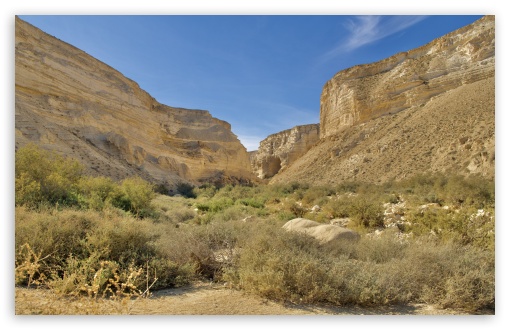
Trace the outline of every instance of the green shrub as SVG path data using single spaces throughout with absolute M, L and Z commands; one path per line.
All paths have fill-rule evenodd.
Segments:
M 290 199 L 290 200 L 285 201 L 283 208 L 286 211 L 288 211 L 294 215 L 294 217 L 301 218 L 307 213 L 307 209 L 304 207 L 298 202 L 294 200 Z
M 324 210 L 330 218 L 342 218 L 349 217 L 350 214 L 351 198 L 344 195 L 340 196 L 341 197 L 329 199 L 328 203 L 323 206 Z
M 258 210 L 258 209 L 240 204 L 235 204 L 225 209 L 220 212 L 213 213 L 211 220 L 214 221 L 232 221 L 232 220 L 236 221 L 241 220 L 249 216 L 256 215 Z
M 411 245 L 412 248 L 406 251 L 406 257 L 403 266 L 413 278 L 414 282 L 419 284 L 418 299 L 426 303 L 439 305 L 443 307 L 460 308 L 470 311 L 474 311 L 488 308 L 493 310 L 495 306 L 495 260 L 493 251 L 482 250 L 468 246 L 463 247 L 453 242 L 446 242 L 440 243 L 428 240 L 418 240 Z
M 185 222 L 193 219 L 197 216 L 196 215 L 195 211 L 192 210 L 187 207 L 176 207 L 171 209 L 164 212 L 164 214 L 159 216 L 160 221 L 162 218 L 164 221 L 168 221 L 177 224 Z
M 361 183 L 357 182 L 349 181 L 345 181 L 341 183 L 336 187 L 335 191 L 340 194 L 347 193 L 356 193 Z
M 238 288 L 281 301 L 371 306 L 407 303 L 427 303 L 470 310 L 494 307 L 494 232 L 493 183 L 479 178 L 453 178 L 450 186 L 465 189 L 463 200 L 450 209 L 435 205 L 419 208 L 413 205 L 433 197 L 447 205 L 455 200 L 445 189 L 451 177 L 442 175 L 415 177 L 408 188 L 401 182 L 384 185 L 352 184 L 344 189 L 357 192 L 327 197 L 331 190 L 296 184 L 248 187 L 226 186 L 218 190 L 210 185 L 192 189 L 198 194 L 196 199 L 157 195 L 150 205 L 153 218 L 137 219 L 118 209 L 104 206 L 111 204 L 136 214 L 123 187 L 103 178 L 83 178 L 78 182 L 75 196 L 80 205 L 101 211 L 40 207 L 38 213 L 27 207 L 16 207 L 16 284 L 23 285 L 43 283 L 68 294 L 78 291 L 85 294 L 98 288 L 104 292 L 135 293 L 157 274 L 156 288 L 186 284 L 195 279 L 225 280 Z M 382 225 L 383 213 L 382 203 L 405 201 L 405 221 L 412 223 L 398 227 L 405 231 L 404 236 L 396 228 L 363 235 L 357 243 L 339 241 L 322 244 L 305 235 L 287 232 L 281 229 L 283 223 L 298 216 L 306 216 L 317 221 L 325 221 L 331 217 L 351 217 L 364 233 Z M 321 211 L 308 214 L 305 201 L 311 204 L 320 203 Z M 254 221 L 236 221 L 254 214 Z M 36 190 L 25 184 L 25 191 Z
M 236 204 L 240 204 L 245 206 L 249 206 L 255 208 L 264 208 L 265 206 L 265 201 L 260 198 L 255 198 L 251 197 L 253 198 L 248 198 L 238 199 L 236 202 Z
M 326 196 L 330 196 L 334 194 L 334 190 L 332 188 L 324 186 L 316 186 L 314 187 L 310 187 L 303 195 L 302 200 L 303 204 L 311 206 L 318 204 L 319 206 L 321 203 L 321 201 L 324 201 Z
M 367 228 L 382 227 L 384 224 L 384 215 L 382 206 L 380 202 L 363 196 L 360 197 L 356 197 L 351 200 L 351 204 L 349 208 L 349 214 L 352 219 L 359 225 Z
M 218 189 L 215 185 L 211 184 L 204 184 L 197 188 L 195 188 L 195 194 L 197 197 L 204 198 L 213 198 L 218 190 Z
M 459 210 L 454 210 L 439 208 L 422 209 L 408 214 L 407 219 L 411 222 L 411 226 L 406 227 L 406 231 L 411 232 L 415 235 L 420 236 L 427 236 L 431 235 L 442 241 L 454 241 L 462 245 L 470 245 L 489 250 L 494 250 L 495 234 L 495 225 L 494 210 L 478 210 L 470 207 L 466 207 Z
M 458 175 L 453 175 L 449 177 L 444 189 L 440 192 L 445 200 L 453 204 L 462 205 L 473 206 L 477 208 L 492 207 L 494 206 L 495 196 L 495 189 L 494 182 L 475 175 L 465 177 Z
M 152 209 L 151 202 L 155 195 L 152 185 L 139 177 L 133 177 L 131 178 L 127 178 L 123 180 L 120 187 L 122 192 L 113 202 L 114 205 L 126 211 L 132 212 L 134 214 L 142 217 L 151 213 Z
M 118 200 L 122 197 L 122 192 L 117 183 L 110 178 L 104 177 L 82 177 L 78 183 L 78 190 L 83 199 L 80 203 L 87 208 L 90 208 L 96 210 L 101 210 L 107 206 L 112 205 L 113 201 Z
M 380 237 L 369 238 L 365 238 L 357 245 L 355 250 L 350 255 L 351 258 L 364 261 L 378 263 L 385 263 L 393 261 L 395 259 L 401 259 L 405 256 L 405 252 L 408 246 L 407 244 L 395 239 L 395 232 L 389 231 L 381 234 Z
M 190 225 L 177 228 L 169 228 L 165 232 L 158 240 L 156 246 L 158 250 L 165 254 L 170 259 L 180 265 L 193 265 L 194 269 L 198 276 L 202 276 L 211 279 L 219 280 L 225 268 L 234 264 L 242 241 L 246 240 L 251 226 L 250 224 L 237 221 L 214 221 L 204 225 Z M 223 262 L 217 260 L 222 258 Z
M 15 156 L 15 199 L 16 205 L 24 205 L 35 206 L 42 202 L 46 202 L 53 205 L 57 203 L 75 205 L 75 189 L 83 170 L 81 165 L 75 160 L 66 158 L 52 152 L 41 149 L 32 144 L 26 146 L 18 149 Z
M 197 209 L 203 212 L 212 212 L 214 213 L 219 212 L 233 205 L 234 205 L 234 201 L 232 198 L 228 197 L 215 197 L 215 198 L 203 203 L 197 203 L 196 206 Z

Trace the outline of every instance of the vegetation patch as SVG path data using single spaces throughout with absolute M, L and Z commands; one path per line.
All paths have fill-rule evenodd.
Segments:
M 475 176 L 466 178 L 447 174 L 422 175 L 399 182 L 388 182 L 383 185 L 349 182 L 333 187 L 317 187 L 296 183 L 262 186 L 181 186 L 179 196 L 156 194 L 154 186 L 138 178 L 129 178 L 119 182 L 103 177 L 86 177 L 77 162 L 28 146 L 16 152 L 15 266 L 16 286 L 47 288 L 62 296 L 108 297 L 118 299 L 148 296 L 151 290 L 186 285 L 198 279 L 228 283 L 232 287 L 275 300 L 294 303 L 326 303 L 336 305 L 374 306 L 413 303 L 424 303 L 470 311 L 495 308 L 495 249 L 494 182 Z M 285 222 L 297 217 L 345 226 L 359 233 L 362 238 L 357 242 L 334 241 L 324 244 L 307 235 L 285 231 L 282 227 Z

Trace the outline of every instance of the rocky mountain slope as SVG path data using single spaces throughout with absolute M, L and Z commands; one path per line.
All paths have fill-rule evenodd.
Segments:
M 273 134 L 269 136 L 261 142 L 257 151 L 250 154 L 251 162 L 253 170 L 259 178 L 264 179 L 272 177 L 280 171 L 291 165 L 295 161 L 309 150 L 319 139 L 319 124 L 300 125 L 299 126 Z
M 116 179 L 137 175 L 154 182 L 163 183 L 171 186 L 180 181 L 196 182 L 218 180 L 246 181 L 252 179 L 249 155 L 244 147 L 232 132 L 228 123 L 212 117 L 207 111 L 175 108 L 161 104 L 143 90 L 134 82 L 117 71 L 80 50 L 45 33 L 16 17 L 15 38 L 15 110 L 16 148 L 31 142 L 81 161 L 89 174 L 106 175 Z
M 357 66 L 341 71 L 325 84 L 321 97 L 321 109 L 320 113 L 321 137 L 326 137 L 332 135 L 346 127 L 358 124 L 381 116 L 395 113 L 428 102 L 432 97 L 466 84 L 494 76 L 495 53 L 494 16 L 487 16 L 474 23 L 437 39 L 422 47 L 398 54 L 384 60 L 370 64 Z
M 487 177 L 494 177 L 495 149 L 495 16 L 486 16 L 472 24 L 441 37 L 424 46 L 405 53 L 401 53 L 376 63 L 361 65 L 340 72 L 325 84 L 321 97 L 320 130 L 320 141 L 303 156 L 273 178 L 271 182 L 305 181 L 317 184 L 336 183 L 346 180 L 381 182 L 392 179 L 399 179 L 427 171 L 451 171 L 462 174 L 478 173 Z

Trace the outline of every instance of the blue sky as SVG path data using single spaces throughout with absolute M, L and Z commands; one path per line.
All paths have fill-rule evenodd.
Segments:
M 50 34 L 81 49 L 109 65 L 136 82 L 159 102 L 170 106 L 208 110 L 213 116 L 231 123 L 233 131 L 249 151 L 257 149 L 260 141 L 269 135 L 294 126 L 319 122 L 320 97 L 323 85 L 340 70 L 359 64 L 375 62 L 397 53 L 418 47 L 456 29 L 471 23 L 482 16 L 444 15 L 421 16 L 417 15 L 387 16 L 366 15 L 360 16 L 334 15 L 116 15 L 60 15 L 56 16 L 40 15 L 29 16 L 21 15 L 22 19 Z

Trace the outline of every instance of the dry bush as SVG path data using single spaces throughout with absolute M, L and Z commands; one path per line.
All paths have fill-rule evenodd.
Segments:
M 416 282 L 420 284 L 421 291 L 418 299 L 424 302 L 438 305 L 444 307 L 454 307 L 472 311 L 495 308 L 495 266 L 494 251 L 484 250 L 468 246 L 460 246 L 454 242 L 440 243 L 428 240 L 423 240 L 414 242 L 413 247 L 406 252 L 406 262 L 405 266 Z
M 198 216 L 194 209 L 193 203 L 189 199 L 182 197 L 173 197 L 162 195 L 157 195 L 152 201 L 151 206 L 154 210 L 152 219 L 156 222 L 167 223 L 171 223 L 177 226 L 181 223 L 193 220 Z
M 183 285 L 196 278 L 228 281 L 233 286 L 276 300 L 296 302 L 369 305 L 382 305 L 416 302 L 473 310 L 494 307 L 494 208 L 479 210 L 467 199 L 453 211 L 438 207 L 428 210 L 406 211 L 405 218 L 413 224 L 404 226 L 408 238 L 404 240 L 397 229 L 385 229 L 381 237 L 371 233 L 357 243 L 333 242 L 323 245 L 310 237 L 281 230 L 282 223 L 295 217 L 308 216 L 324 220 L 330 217 L 350 217 L 357 221 L 363 234 L 368 233 L 382 225 L 382 202 L 387 201 L 389 192 L 400 199 L 422 201 L 425 195 L 417 196 L 417 192 L 441 196 L 440 191 L 449 182 L 447 177 L 438 176 L 432 178 L 420 177 L 408 190 L 395 183 L 384 186 L 350 183 L 340 188 L 346 191 L 357 190 L 355 195 L 324 200 L 323 190 L 293 183 L 281 186 L 252 187 L 226 186 L 220 189 L 196 188 L 197 198 L 158 196 L 151 201 L 150 208 L 155 211 L 144 219 L 134 218 L 116 208 L 104 207 L 101 212 L 47 209 L 40 208 L 38 212 L 22 207 L 16 207 L 16 247 L 19 252 L 16 263 L 20 285 L 51 279 L 54 290 L 61 292 L 101 292 L 134 294 L 154 278 L 158 278 L 153 288 Z M 479 193 L 469 193 L 483 203 L 490 204 L 490 183 Z M 322 210 L 314 214 L 308 213 L 303 200 L 311 203 L 322 202 Z M 254 214 L 257 221 L 247 222 L 237 221 Z M 441 197 L 442 202 L 451 197 Z M 26 242 L 31 250 L 23 247 Z
M 200 277 L 218 280 L 225 268 L 234 264 L 239 250 L 241 242 L 245 240 L 252 225 L 238 221 L 216 221 L 205 225 L 192 225 L 182 226 L 178 228 L 172 227 L 166 227 L 165 233 L 161 236 L 156 245 L 157 249 L 168 258 L 175 261 L 178 265 L 186 265 L 193 268 L 194 272 Z
M 108 211 L 99 212 L 71 210 L 39 212 L 32 211 L 19 206 L 16 210 L 16 247 L 19 251 L 26 243 L 35 252 L 31 254 L 41 260 L 41 255 L 45 258 L 37 270 L 39 277 L 43 276 L 46 280 L 44 284 L 66 294 L 74 292 L 84 292 L 81 288 L 93 285 L 98 271 L 102 268 L 101 275 L 106 278 L 101 287 L 103 292 L 107 289 L 106 285 L 117 276 L 122 283 L 129 280 L 137 287 L 143 286 L 147 280 L 147 275 L 140 276 L 135 279 L 128 277 L 134 270 L 143 268 L 157 274 L 158 280 L 153 288 L 182 285 L 190 281 L 195 273 L 186 265 L 180 265 L 167 258 L 165 254 L 155 248 L 155 243 L 161 231 L 156 224 Z M 20 270 L 27 265 L 27 253 L 17 256 L 16 267 Z M 35 277 L 26 271 L 25 278 L 19 276 L 16 282 L 26 284 Z
M 357 243 L 320 245 L 310 237 L 283 231 L 278 227 L 267 226 L 259 229 L 249 236 L 240 253 L 238 262 L 224 273 L 224 278 L 235 286 L 268 298 L 282 301 L 315 303 L 324 302 L 338 305 L 351 304 L 369 306 L 416 302 L 425 302 L 470 310 L 494 307 L 494 280 L 493 255 L 489 252 L 470 247 L 462 247 L 453 242 L 438 244 L 432 241 L 420 240 L 401 241 L 397 235 L 390 234 L 376 238 L 363 238 Z
M 332 188 L 325 186 L 314 186 L 309 188 L 305 191 L 301 200 L 303 204 L 308 206 L 321 205 L 327 200 L 326 196 L 330 196 L 334 194 L 334 190 Z
M 27 287 L 43 285 L 46 280 L 46 276 L 44 272 L 45 265 L 44 261 L 49 255 L 44 257 L 39 253 L 34 252 L 28 243 L 18 247 L 18 249 L 15 260 L 16 267 L 15 268 L 15 281 L 16 285 L 26 285 Z
M 380 236 L 370 237 L 364 236 L 356 247 L 356 249 L 349 255 L 353 258 L 361 261 L 365 261 L 378 264 L 381 263 L 386 263 L 394 261 L 402 260 L 408 247 L 408 242 L 396 240 L 395 231 L 383 232 Z

